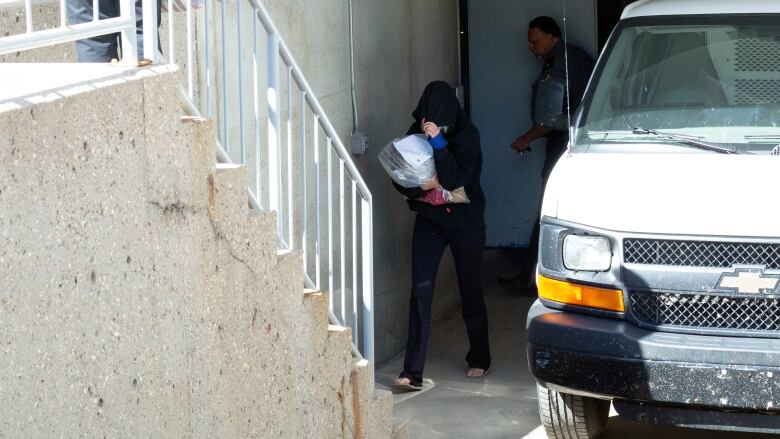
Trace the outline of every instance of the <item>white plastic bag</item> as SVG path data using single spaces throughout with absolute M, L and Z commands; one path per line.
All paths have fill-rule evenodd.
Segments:
M 416 134 L 393 140 L 380 151 L 378 157 L 384 169 L 396 183 L 406 188 L 418 187 L 428 182 L 434 177 L 436 172 L 433 156 L 433 150 L 424 135 Z

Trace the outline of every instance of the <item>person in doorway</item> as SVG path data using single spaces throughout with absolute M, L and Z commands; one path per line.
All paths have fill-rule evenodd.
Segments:
M 571 115 L 575 112 L 582 99 L 594 65 L 593 59 L 583 50 L 575 46 L 564 44 L 559 26 L 553 18 L 546 16 L 535 17 L 529 24 L 528 37 L 528 48 L 537 58 L 543 61 L 542 67 L 536 80 L 533 84 L 532 107 L 536 104 L 539 84 L 544 81 L 559 81 L 567 87 L 561 104 L 563 114 Z M 542 180 L 541 188 L 543 193 L 548 178 L 554 166 L 562 154 L 566 151 L 568 142 L 568 130 L 555 130 L 534 121 L 534 125 L 511 144 L 511 148 L 520 153 L 528 151 L 532 142 L 541 138 L 546 138 L 545 159 L 541 174 Z M 537 258 L 539 238 L 539 216 L 537 212 L 535 225 L 530 238 L 527 254 L 520 273 L 514 276 L 499 278 L 499 283 L 506 287 L 519 289 L 534 297 L 536 292 L 531 281 Z M 534 107 L 531 114 L 535 114 Z
M 412 241 L 412 282 L 406 351 L 403 369 L 395 383 L 397 388 L 409 390 L 421 390 L 430 326 L 432 303 L 437 272 L 444 250 L 449 246 L 454 259 L 461 299 L 462 315 L 466 325 L 470 347 L 466 357 L 467 366 L 466 377 L 481 378 L 487 375 L 491 362 L 489 346 L 487 313 L 481 286 L 481 262 L 485 241 L 485 226 L 484 219 L 485 197 L 480 185 L 482 158 L 478 131 L 462 110 L 453 89 L 446 82 L 436 81 L 427 85 L 413 114 L 415 120 L 407 134 L 425 134 L 434 150 L 434 158 L 437 175 L 433 180 L 418 188 L 406 189 L 394 183 L 395 187 L 407 198 L 411 210 L 417 212 Z M 434 205 L 416 199 L 428 191 L 440 187 L 451 190 L 463 187 L 471 203 Z

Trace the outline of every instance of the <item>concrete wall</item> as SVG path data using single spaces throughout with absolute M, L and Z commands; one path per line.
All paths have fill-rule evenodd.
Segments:
M 392 436 L 390 392 L 373 393 L 372 365 L 352 363 L 350 329 L 327 326 L 327 301 L 319 294 L 303 294 L 300 253 L 276 253 L 276 214 L 248 210 L 246 195 L 247 176 L 244 167 L 216 166 L 213 125 L 182 120 L 177 95 L 181 78 L 171 66 L 137 69 L 106 65 L 63 64 L 52 66 L 20 65 L 3 67 L 0 84 L 38 81 L 46 90 L 35 93 L 4 90 L 0 97 L 0 281 L 0 437 L 184 437 L 383 438 Z M 59 73 L 50 78 L 50 67 Z
M 406 321 L 397 317 L 407 315 L 410 284 L 411 231 L 414 216 L 408 209 L 402 196 L 395 191 L 376 158 L 378 151 L 393 138 L 404 134 L 412 120 L 411 113 L 425 85 L 432 80 L 442 79 L 454 84 L 458 83 L 457 1 L 453 0 L 354 0 L 356 77 L 360 128 L 369 136 L 368 154 L 354 158 L 374 195 L 376 338 L 377 359 L 382 362 L 403 350 L 406 334 Z M 296 59 L 344 142 L 348 145 L 352 128 L 349 59 L 348 0 L 265 0 L 266 5 Z M 437 317 L 457 302 L 457 289 L 450 254 L 446 253 L 440 272 L 434 313 Z M 63 48 L 43 49 L 5 56 L 3 61 L 66 61 L 74 59 L 71 44 Z M 19 29 L 24 22 L 23 13 L 8 6 L 1 18 L 10 28 Z M 57 23 L 57 3 L 48 3 L 36 16 L 36 23 Z M 228 67 L 228 93 L 230 102 L 237 102 L 236 72 Z M 243 5 L 245 20 L 241 20 L 244 32 L 250 32 L 248 7 Z M 248 64 L 252 57 L 249 44 L 244 44 L 242 59 Z M 238 124 L 237 111 L 228 111 L 229 126 Z M 167 46 L 167 18 L 163 17 L 163 51 Z M 246 126 L 246 139 L 255 139 L 254 126 Z M 252 100 L 245 99 L 244 114 L 252 114 Z M 198 45 L 203 44 L 202 25 L 196 27 Z M 227 3 L 228 17 L 235 16 L 235 3 Z M 220 84 L 220 69 L 215 69 L 214 84 Z M 214 104 L 217 113 L 225 113 L 218 99 Z M 196 83 L 196 96 L 204 86 L 201 81 Z M 252 79 L 247 69 L 244 78 L 245 84 Z M 219 29 L 217 23 L 211 22 L 212 31 Z M 250 162 L 257 160 L 250 151 L 248 158 Z M 212 56 L 217 51 L 212 38 Z M 176 33 L 182 35 L 183 28 L 179 26 Z M 238 139 L 232 138 L 230 143 L 235 145 Z M 185 60 L 180 52 L 177 59 Z
M 376 157 L 380 149 L 393 138 L 405 133 L 412 121 L 411 114 L 425 85 L 432 80 L 440 79 L 458 84 L 457 2 L 453 0 L 354 0 L 355 61 L 360 128 L 369 136 L 369 150 L 364 156 L 353 156 L 374 195 L 375 267 L 375 336 L 377 361 L 387 360 L 402 351 L 406 340 L 406 320 L 410 287 L 411 233 L 414 217 L 403 198 L 394 189 Z M 351 118 L 347 0 L 324 0 L 265 0 L 267 5 L 281 32 L 344 141 L 349 142 L 352 127 Z M 451 257 L 447 251 L 440 270 L 435 301 L 435 318 L 459 301 Z

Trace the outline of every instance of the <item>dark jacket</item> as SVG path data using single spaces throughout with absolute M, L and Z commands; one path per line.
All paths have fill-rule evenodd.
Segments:
M 442 229 L 467 231 L 485 227 L 484 221 L 485 197 L 480 185 L 482 156 L 478 131 L 462 110 L 453 89 L 446 82 L 436 81 L 427 85 L 417 107 L 413 114 L 415 120 L 406 134 L 422 134 L 421 123 L 423 118 L 440 126 L 450 127 L 445 136 L 448 145 L 442 149 L 434 149 L 434 157 L 438 180 L 442 187 L 448 190 L 464 187 L 471 203 L 446 204 L 437 206 L 415 200 L 425 192 L 419 188 L 405 188 L 393 182 L 397 190 L 408 198 L 409 208 Z
M 568 98 L 564 100 L 562 109 L 565 114 L 570 103 L 572 118 L 581 102 L 594 66 L 594 61 L 585 51 L 575 46 L 566 44 L 561 40 L 555 44 L 548 56 L 544 59 L 544 63 L 538 77 L 532 85 L 533 91 L 531 103 L 532 107 L 536 102 L 536 94 L 539 83 L 543 81 L 548 77 L 561 82 L 568 88 Z

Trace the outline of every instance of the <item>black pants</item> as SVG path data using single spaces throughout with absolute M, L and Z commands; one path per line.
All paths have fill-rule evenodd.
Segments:
M 114 59 L 119 59 L 120 33 L 103 35 L 77 41 L 76 45 L 78 62 L 85 63 L 107 63 Z M 91 21 L 93 17 L 93 0 L 67 0 L 69 24 L 78 24 Z M 120 16 L 120 7 L 119 0 L 99 0 L 98 3 L 100 20 L 114 18 Z M 142 29 L 143 25 L 143 12 L 141 0 L 135 0 L 137 42 L 139 58 L 144 58 Z M 161 23 L 161 5 L 163 0 L 158 0 L 157 7 L 158 29 Z M 158 39 L 158 50 L 161 44 Z
M 412 247 L 412 286 L 410 304 L 408 338 L 403 371 L 399 377 L 407 378 L 416 385 L 421 384 L 430 330 L 432 301 L 438 268 L 445 248 L 449 246 L 453 254 L 462 304 L 462 316 L 466 325 L 470 346 L 466 359 L 468 367 L 488 369 L 491 362 L 489 347 L 487 314 L 481 287 L 481 261 L 485 243 L 485 232 L 482 228 L 466 232 L 445 230 L 418 216 L 414 227 Z
M 542 176 L 541 193 L 543 197 L 547 181 L 554 167 L 558 160 L 567 149 L 568 139 L 568 132 L 551 132 L 547 139 L 546 148 L 546 155 L 544 165 L 542 169 Z M 538 257 L 540 228 L 541 199 L 540 204 L 537 211 L 535 225 L 529 240 L 528 253 L 528 260 L 524 264 L 524 269 L 521 275 L 523 279 L 530 279 Z

